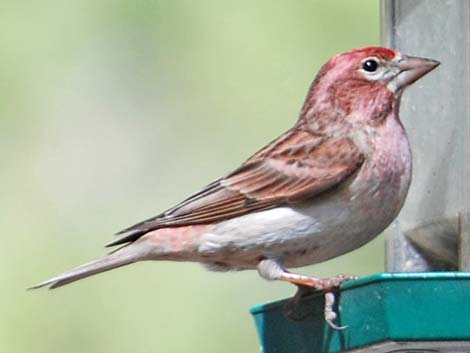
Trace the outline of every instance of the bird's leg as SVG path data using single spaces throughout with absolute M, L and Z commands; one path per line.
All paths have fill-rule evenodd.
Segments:
M 285 309 L 288 317 L 290 318 L 294 307 L 299 303 L 303 296 L 311 290 L 321 290 L 325 292 L 325 302 L 324 313 L 325 321 L 334 329 L 340 330 L 346 328 L 335 325 L 333 321 L 338 317 L 334 310 L 335 298 L 334 293 L 340 286 L 343 282 L 351 280 L 357 279 L 357 276 L 351 276 L 342 274 L 332 277 L 322 279 L 288 272 L 275 259 L 263 259 L 258 265 L 258 272 L 260 276 L 268 280 L 285 280 L 298 286 L 298 290 L 295 295 L 286 305 Z
M 313 289 L 326 291 L 324 292 L 334 291 L 338 289 L 342 283 L 347 281 L 357 279 L 357 276 L 353 276 L 341 274 L 333 277 L 325 278 L 318 278 L 289 272 L 283 268 L 277 260 L 271 259 L 264 259 L 259 262 L 257 269 L 260 276 L 268 280 L 282 280 L 287 281 L 298 286 L 308 287 Z

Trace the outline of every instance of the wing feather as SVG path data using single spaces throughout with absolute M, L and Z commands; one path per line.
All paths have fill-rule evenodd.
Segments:
M 246 161 L 241 167 L 224 177 L 213 182 L 200 191 L 169 210 L 157 216 L 136 224 L 118 233 L 127 235 L 108 244 L 109 246 L 127 243 L 135 240 L 146 233 L 159 228 L 217 222 L 249 213 L 274 207 L 288 203 L 305 201 L 339 184 L 357 170 L 364 161 L 364 157 L 352 140 L 346 137 L 335 138 L 322 136 L 298 128 L 289 131 Z

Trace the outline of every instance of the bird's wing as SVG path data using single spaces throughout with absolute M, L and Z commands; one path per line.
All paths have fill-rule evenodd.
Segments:
M 364 157 L 355 144 L 348 138 L 332 138 L 314 134 L 308 131 L 297 128 L 289 131 L 250 158 L 240 167 L 226 176 L 208 185 L 201 191 L 160 215 L 134 225 L 118 233 L 125 236 L 112 242 L 108 246 L 123 244 L 135 240 L 146 233 L 159 228 L 212 223 L 243 215 L 252 212 L 270 208 L 283 204 L 299 202 L 309 199 L 339 184 L 358 169 L 364 160 Z

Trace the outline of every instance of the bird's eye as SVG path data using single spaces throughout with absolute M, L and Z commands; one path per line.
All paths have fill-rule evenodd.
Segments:
M 378 66 L 378 65 L 377 61 L 372 59 L 367 59 L 363 64 L 363 69 L 368 72 L 374 72 L 377 70 Z

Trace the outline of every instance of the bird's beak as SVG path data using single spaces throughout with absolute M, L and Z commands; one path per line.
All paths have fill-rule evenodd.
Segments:
M 397 63 L 399 71 L 397 75 L 390 83 L 392 83 L 394 91 L 398 92 L 414 82 L 438 66 L 441 63 L 432 59 L 416 57 L 408 56 L 401 56 Z

